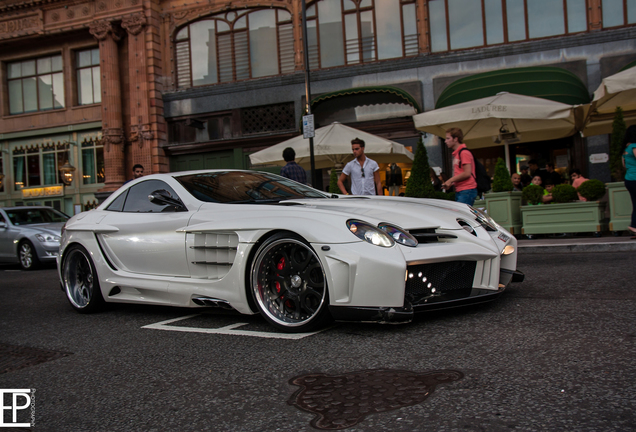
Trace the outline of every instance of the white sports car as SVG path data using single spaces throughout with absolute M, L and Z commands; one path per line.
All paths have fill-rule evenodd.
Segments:
M 333 319 L 343 321 L 409 322 L 415 312 L 493 300 L 513 281 L 523 280 L 523 274 L 517 271 L 516 239 L 487 216 L 469 206 L 447 201 L 409 198 L 330 195 L 279 176 L 257 171 L 218 170 L 149 175 L 125 184 L 96 209 L 76 215 L 63 228 L 58 265 L 62 286 L 72 306 L 80 312 L 94 312 L 106 302 L 139 303 L 199 308 L 212 306 L 230 308 L 245 314 L 261 314 L 271 325 L 286 332 L 303 332 L 317 329 Z

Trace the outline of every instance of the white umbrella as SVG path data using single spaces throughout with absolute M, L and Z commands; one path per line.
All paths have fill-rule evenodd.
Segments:
M 488 147 L 501 143 L 514 143 L 540 141 L 565 137 L 575 134 L 583 122 L 584 113 L 582 108 L 545 99 L 503 92 L 496 95 L 418 114 L 413 116 L 414 122 L 417 129 L 444 137 L 447 129 L 454 127 L 461 128 L 464 134 L 464 140 L 470 148 Z
M 595 92 L 592 103 L 588 107 L 589 113 L 587 117 L 587 121 L 583 132 L 585 136 L 588 136 L 611 133 L 614 114 L 617 107 L 622 107 L 624 118 L 627 123 L 636 123 L 636 68 L 633 67 L 616 74 L 607 77 L 603 79 L 601 84 Z
M 344 164 L 352 159 L 351 141 L 357 137 L 365 141 L 365 155 L 379 163 L 412 163 L 414 156 L 402 144 L 335 122 L 330 125 L 315 130 L 314 145 L 314 156 L 316 169 L 331 168 L 338 164 Z M 296 162 L 306 169 L 310 169 L 310 162 L 309 139 L 305 139 L 301 135 L 250 155 L 251 165 L 277 165 L 282 166 L 286 164 L 282 157 L 283 150 L 288 147 L 293 148 L 296 154 Z

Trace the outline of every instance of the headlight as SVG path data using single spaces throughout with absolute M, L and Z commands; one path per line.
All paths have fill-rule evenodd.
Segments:
M 411 247 L 415 247 L 418 245 L 418 241 L 409 233 L 397 226 L 385 223 L 380 223 L 379 228 L 388 234 L 397 243 L 406 246 Z
M 53 235 L 49 235 L 35 234 L 36 238 L 41 242 L 59 242 L 61 237 Z
M 351 232 L 359 238 L 374 245 L 384 247 L 392 247 L 395 243 L 393 239 L 388 234 L 376 227 L 367 223 L 355 220 L 347 220 L 347 226 Z

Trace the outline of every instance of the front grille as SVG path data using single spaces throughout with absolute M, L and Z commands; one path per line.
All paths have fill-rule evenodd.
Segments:
M 448 300 L 466 297 L 470 296 L 472 288 L 476 267 L 476 261 L 454 261 L 440 263 L 413 265 L 407 267 L 407 275 L 405 295 L 405 299 L 414 306 L 425 303 Z

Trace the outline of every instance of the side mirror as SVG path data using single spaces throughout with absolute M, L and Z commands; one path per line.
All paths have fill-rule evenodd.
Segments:
M 6 229 L 8 228 L 8 224 L 5 222 L 0 222 L 0 229 Z
M 187 209 L 180 199 L 176 198 L 173 198 L 167 190 L 156 190 L 149 195 L 148 198 L 151 203 L 158 205 L 164 205 L 173 206 L 175 211 L 187 211 Z

